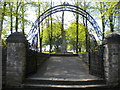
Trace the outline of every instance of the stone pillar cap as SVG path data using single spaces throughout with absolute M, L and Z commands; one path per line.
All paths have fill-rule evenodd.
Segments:
M 14 33 L 13 33 L 7 37 L 7 42 L 11 42 L 12 44 L 12 42 L 17 43 L 26 43 L 27 42 L 26 38 L 24 34 L 20 32 L 16 32 Z
M 109 34 L 105 37 L 105 38 L 103 42 L 103 44 L 111 43 L 112 44 L 120 44 L 120 34 L 114 32 Z

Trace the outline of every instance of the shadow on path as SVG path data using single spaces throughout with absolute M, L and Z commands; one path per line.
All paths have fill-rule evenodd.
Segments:
M 66 56 L 51 56 L 42 66 L 42 67 L 38 69 L 37 73 L 31 76 L 31 78 L 46 78 L 61 79 L 73 79 L 71 80 L 76 79 L 74 80 L 80 79 L 78 80 L 83 79 L 98 79 L 98 78 L 94 76 L 89 74 L 88 69 L 88 68 L 82 61 L 78 56 L 68 56 L 70 57 Z

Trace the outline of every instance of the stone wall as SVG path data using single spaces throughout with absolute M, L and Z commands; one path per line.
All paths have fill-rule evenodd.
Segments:
M 33 74 L 37 71 L 37 52 L 29 49 L 28 47 L 27 52 L 26 65 L 26 77 L 27 77 Z
M 28 47 L 27 53 L 26 66 L 26 77 L 27 77 L 37 72 L 37 69 L 40 68 L 44 61 L 45 62 L 49 57 L 49 55 L 47 54 L 40 53 L 36 51 L 30 50 Z
M 86 54 L 78 54 L 81 60 L 88 65 L 89 65 L 89 58 L 88 53 L 84 53 Z
M 36 72 L 38 67 L 48 58 L 48 55 L 42 54 L 35 51 L 30 50 L 29 47 L 28 43 L 25 37 L 22 33 L 18 32 L 16 32 L 12 34 L 7 38 L 7 52 L 6 69 L 6 86 L 4 87 L 22 87 L 22 84 L 27 76 L 28 76 L 35 73 Z
M 6 81 L 6 64 L 7 52 L 7 47 L 3 46 L 2 49 L 2 86 L 5 87 Z
M 106 81 L 109 86 L 114 86 L 119 84 L 120 82 L 120 35 L 115 33 L 112 33 L 106 36 L 108 37 L 105 38 L 104 45 L 105 43 L 104 47 L 105 45 L 104 56 L 104 60 L 105 74 Z
M 37 66 L 38 68 L 42 66 L 41 65 L 51 56 L 49 54 L 39 53 L 37 53 Z

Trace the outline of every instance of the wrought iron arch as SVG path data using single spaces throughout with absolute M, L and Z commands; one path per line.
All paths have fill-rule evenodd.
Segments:
M 30 40 L 34 41 L 32 40 L 36 38 L 34 37 L 39 38 L 35 36 L 37 36 L 38 32 L 38 30 L 37 29 L 41 22 L 45 19 L 52 14 L 63 11 L 68 11 L 76 13 L 84 17 L 90 22 L 94 29 L 96 33 L 99 40 L 101 41 L 102 39 L 102 33 L 100 28 L 97 23 L 91 15 L 83 9 L 77 6 L 72 5 L 68 4 L 64 4 L 62 5 L 58 5 L 50 8 L 41 14 L 34 23 L 31 28 L 27 36 L 28 40 Z

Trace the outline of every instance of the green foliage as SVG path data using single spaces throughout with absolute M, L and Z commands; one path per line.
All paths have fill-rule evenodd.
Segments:
M 23 17 L 27 17 L 28 13 L 27 15 L 26 11 L 28 8 L 28 6 L 33 4 L 33 2 L 27 3 L 29 2 L 24 2 L 18 1 L 20 2 L 4 2 L 0 3 L 0 12 L 1 10 L 3 14 L 4 13 L 3 22 L 3 26 L 2 24 L 3 28 L 1 29 L 2 31 L 2 37 L 5 41 L 7 35 L 8 36 L 10 34 L 11 26 L 11 21 L 12 23 L 12 32 L 16 32 L 15 31 L 16 28 L 15 28 L 17 25 L 18 29 L 18 32 L 21 32 L 24 26 L 25 28 L 27 25 L 31 25 L 30 22 L 31 21 L 29 21 L 25 18 Z M 18 24 L 16 25 L 16 20 L 16 16 L 19 16 L 17 17 L 18 19 Z M 4 3 L 6 3 L 5 9 L 4 7 Z M 1 15 L 0 18 L 0 20 L 2 20 Z M 11 14 L 12 16 L 12 22 L 11 19 Z M 12 8 L 12 13 L 11 11 Z M 1 13 L 0 16 L 1 14 L 2 15 Z
M 55 22 L 57 23 L 53 22 L 52 25 L 52 45 L 57 46 L 61 44 L 61 22 Z M 44 45 L 49 45 L 50 41 L 49 43 L 50 39 L 51 33 L 51 25 L 50 23 L 48 28 L 44 28 L 43 31 L 43 41 Z
M 66 34 L 67 44 L 67 49 L 70 50 L 74 50 L 76 46 L 75 47 L 76 37 L 76 25 L 75 21 L 73 22 L 72 22 L 68 28 L 68 29 L 65 30 Z M 52 45 L 54 45 L 56 47 L 62 44 L 61 28 L 61 22 L 56 22 L 52 23 Z M 79 45 L 79 48 L 84 47 L 85 47 L 85 32 L 86 28 L 81 24 L 79 24 L 79 28 L 78 32 L 79 36 L 78 34 L 79 43 L 78 41 Z M 49 43 L 50 39 L 49 41 L 50 38 L 51 26 L 50 23 L 48 28 L 44 28 L 43 31 L 43 42 L 44 44 L 42 45 L 46 46 L 49 45 L 50 41 Z
M 95 12 L 97 10 L 99 10 L 100 14 L 101 15 L 97 15 L 103 20 L 101 21 L 105 24 L 105 27 L 104 27 L 101 27 L 105 29 L 106 26 L 107 27 L 108 27 L 107 30 L 112 31 L 114 31 L 115 26 L 114 28 L 115 24 L 114 22 L 115 18 L 113 17 L 118 16 L 118 14 L 114 14 L 115 10 L 116 10 L 116 6 L 117 2 L 96 2 L 95 9 L 94 7 Z M 109 28 L 110 29 L 108 29 L 108 28 Z
M 13 32 L 15 31 L 15 20 L 17 15 L 18 17 L 18 31 L 22 31 L 22 27 L 24 27 L 31 26 L 30 22 L 32 21 L 27 19 L 26 20 L 28 13 L 25 12 L 30 8 L 31 10 L 31 7 L 34 8 L 36 14 L 36 18 L 47 9 L 51 7 L 51 2 L 46 2 L 42 1 L 42 0 L 38 2 L 34 2 L 34 1 L 29 2 L 25 0 L 24 3 L 20 1 L 19 0 L 18 6 L 16 3 L 18 2 L 4 2 L 4 3 L 0 1 L 0 10 L 1 12 L 0 17 L 0 21 L 3 21 L 3 24 L 0 28 L 3 27 L 2 30 L 2 35 L 3 43 L 5 44 L 4 42 L 6 38 L 10 33 L 10 26 L 11 22 L 10 18 L 12 13 L 12 26 Z M 117 7 L 120 7 L 120 5 L 119 4 L 116 8 L 115 6 L 117 2 L 100 2 L 92 4 L 90 2 L 86 2 L 82 1 L 78 3 L 79 0 L 70 0 L 73 1 L 73 4 L 82 8 L 91 14 L 92 11 L 95 17 L 96 14 L 96 17 L 102 20 L 104 20 L 103 21 L 105 25 L 104 29 L 106 29 L 105 32 L 107 34 L 111 32 L 110 30 L 114 29 L 115 28 L 120 26 L 112 27 L 111 29 L 111 25 L 115 26 L 114 20 L 118 18 L 114 18 L 115 16 L 119 16 L 119 14 L 118 13 L 114 13 Z M 62 27 L 61 18 L 59 19 L 61 20 L 55 20 L 55 18 L 52 18 L 52 20 L 54 20 L 52 24 L 52 32 L 51 29 L 51 25 L 49 21 L 48 26 L 44 25 L 43 32 L 43 40 L 42 38 L 43 44 L 45 46 L 50 44 L 51 33 L 52 35 L 52 45 L 54 45 L 56 47 L 62 44 L 61 25 Z M 70 22 L 70 26 L 65 30 L 66 34 L 67 44 L 67 49 L 70 50 L 75 50 L 76 45 L 76 36 L 77 38 L 76 31 L 76 21 L 72 22 Z M 86 39 L 85 34 L 86 28 L 80 23 L 79 23 L 78 38 L 78 48 L 81 48 L 81 46 L 84 50 L 85 46 L 85 41 Z M 81 21 L 83 19 L 79 18 L 79 22 Z M 16 13 L 17 8 L 18 8 L 18 12 Z M 99 11 L 101 13 L 95 13 Z M 3 16 L 5 17 L 1 18 L 3 14 Z M 39 11 L 38 9 L 40 9 L 40 13 Z M 12 9 L 12 12 L 11 11 L 10 9 Z M 119 31 L 118 29 L 115 30 Z M 76 14 L 73 15 L 76 16 Z M 0 34 L 1 34 L 1 32 L 0 30 Z M 50 17 L 49 20 L 50 22 Z M 24 21 L 24 25 L 23 23 Z M 107 30 L 106 28 L 107 26 Z
M 77 37 L 76 32 L 76 22 L 74 21 L 75 22 L 71 22 L 70 26 L 69 26 L 67 31 L 66 29 L 66 36 L 69 49 L 72 49 L 70 50 L 75 49 L 73 48 L 77 46 L 75 44 L 76 40 L 76 35 Z M 85 30 L 86 30 L 85 26 L 79 23 L 78 26 L 79 27 L 78 30 L 78 41 L 79 47 L 78 48 L 84 47 L 85 45 L 85 39 L 86 41 L 85 36 Z
M 44 52 L 42 53 L 51 54 L 55 54 L 57 52 L 50 52 L 52 53 L 48 52 Z
M 86 54 L 88 52 L 78 52 L 78 54 Z

